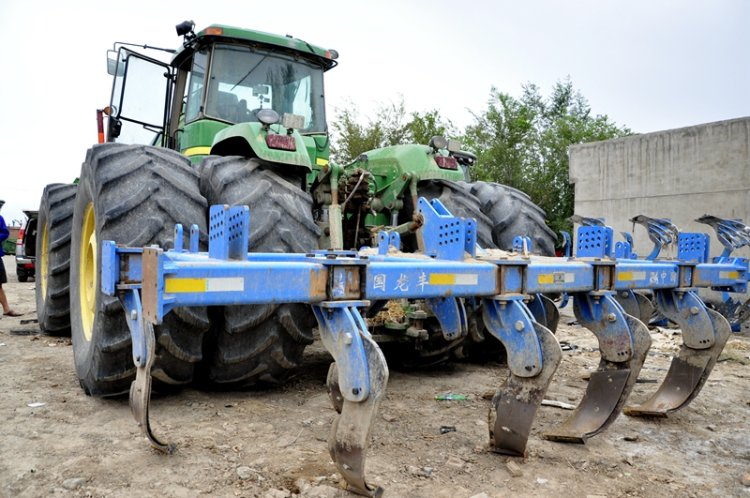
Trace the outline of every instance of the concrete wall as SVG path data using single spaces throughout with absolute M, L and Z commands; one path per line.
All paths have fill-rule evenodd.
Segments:
M 652 217 L 669 218 L 683 231 L 711 233 L 711 256 L 720 254 L 723 248 L 713 235 L 711 227 L 693 221 L 702 215 L 709 214 L 725 218 L 740 218 L 750 225 L 750 117 L 741 118 L 575 146 L 570 147 L 570 180 L 575 186 L 575 213 L 583 216 L 602 217 L 618 232 L 632 230 L 631 217 L 641 214 Z M 637 226 L 633 233 L 636 251 L 642 256 L 648 255 L 652 246 L 643 227 Z M 736 254 L 750 258 L 750 249 L 744 248 Z

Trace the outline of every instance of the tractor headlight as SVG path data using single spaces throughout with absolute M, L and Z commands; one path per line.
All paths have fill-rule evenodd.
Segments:
M 431 147 L 435 150 L 444 149 L 448 147 L 448 141 L 445 137 L 441 136 L 433 136 L 430 140 L 428 144 Z
M 269 126 L 278 123 L 280 118 L 278 113 L 272 109 L 261 109 L 256 112 L 256 116 L 259 122 L 263 124 Z

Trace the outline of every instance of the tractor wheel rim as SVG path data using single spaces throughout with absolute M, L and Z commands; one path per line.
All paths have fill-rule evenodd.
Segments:
M 96 223 L 93 204 L 90 203 L 86 206 L 81 234 L 81 241 L 79 253 L 79 302 L 83 333 L 85 340 L 91 342 L 94 319 L 96 311 L 97 242 L 95 227 Z
M 49 268 L 49 230 L 48 223 L 45 222 L 42 229 L 41 252 L 39 255 L 40 267 L 40 279 L 41 293 L 45 300 L 47 295 L 48 276 Z

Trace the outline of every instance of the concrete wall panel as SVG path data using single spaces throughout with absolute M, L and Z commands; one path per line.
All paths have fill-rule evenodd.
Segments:
M 575 184 L 575 213 L 583 216 L 602 217 L 617 231 L 632 231 L 629 218 L 641 214 L 653 217 L 669 218 L 684 231 L 713 232 L 711 228 L 693 221 L 705 213 L 727 218 L 740 218 L 750 225 L 750 117 L 742 118 L 574 146 L 570 148 L 570 181 Z M 637 227 L 633 233 L 637 252 L 642 255 L 649 254 L 652 245 L 642 227 Z M 723 249 L 714 237 L 712 243 L 712 255 L 718 255 Z M 744 248 L 738 255 L 750 258 L 750 250 Z

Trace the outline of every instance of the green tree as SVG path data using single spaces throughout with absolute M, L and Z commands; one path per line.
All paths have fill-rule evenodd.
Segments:
M 475 122 L 466 129 L 464 143 L 478 158 L 473 174 L 475 179 L 502 183 L 526 192 L 532 200 L 546 211 L 550 227 L 556 231 L 572 229 L 568 219 L 573 213 L 574 204 L 573 189 L 568 180 L 569 162 L 567 149 L 570 145 L 613 138 L 630 134 L 630 130 L 616 125 L 605 115 L 592 115 L 590 106 L 584 96 L 574 88 L 570 78 L 555 84 L 550 95 L 545 98 L 535 84 L 524 85 L 522 96 L 518 99 L 492 88 L 486 111 L 474 115 Z
M 453 138 L 458 134 L 450 120 L 444 120 L 440 115 L 439 110 L 433 110 L 422 113 L 413 112 L 409 121 L 406 126 L 410 143 L 427 144 L 433 136 L 439 135 L 448 138 Z
M 361 124 L 358 107 L 350 103 L 344 108 L 336 110 L 332 136 L 332 152 L 335 160 L 341 163 L 348 163 L 362 153 L 378 148 L 406 143 L 427 143 L 433 135 L 455 136 L 456 132 L 451 122 L 442 118 L 436 109 L 424 113 L 413 112 L 407 116 L 403 99 L 397 102 L 381 105 L 376 112 L 375 119 L 368 119 L 367 124 Z

